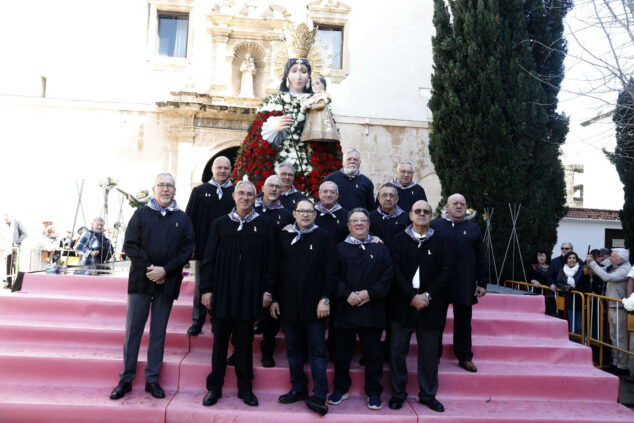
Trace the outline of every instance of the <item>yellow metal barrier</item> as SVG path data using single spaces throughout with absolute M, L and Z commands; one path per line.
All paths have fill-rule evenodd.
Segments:
M 595 345 L 600 347 L 600 363 L 603 363 L 603 348 L 605 347 L 634 357 L 634 352 L 629 351 L 629 337 L 626 332 L 634 331 L 634 315 L 628 313 L 623 307 L 621 300 L 592 293 L 586 293 L 587 301 L 586 314 L 588 323 L 587 328 L 587 333 L 588 345 Z M 615 328 L 617 345 L 603 341 L 604 337 L 604 328 L 606 327 L 604 317 L 606 308 L 609 310 L 614 309 L 616 317 Z M 619 344 L 619 336 L 621 320 L 619 314 L 624 313 L 626 317 L 625 321 L 626 339 L 626 344 L 623 349 Z M 597 329 L 596 334 L 596 338 L 592 336 L 595 323 Z M 593 314 L 595 314 L 595 318 L 593 320 Z M 612 307 L 609 303 L 613 303 Z
M 573 314 L 569 334 L 569 337 L 577 339 L 583 344 L 587 344 L 586 335 L 586 298 L 584 293 L 574 290 L 566 291 L 558 288 L 553 292 L 548 285 L 535 285 L 530 282 L 506 280 L 504 286 L 510 285 L 515 289 L 519 288 L 523 291 L 544 295 L 547 293 L 554 293 L 557 309 L 557 310 L 562 311 L 567 318 L 568 313 L 566 306 L 570 301 Z M 581 313 L 580 334 L 575 333 L 576 325 L 574 317 L 574 313 Z M 577 300 L 581 305 L 581 310 L 577 312 Z

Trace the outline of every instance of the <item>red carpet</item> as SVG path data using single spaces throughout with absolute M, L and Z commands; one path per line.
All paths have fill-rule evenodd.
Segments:
M 634 422 L 634 412 L 617 403 L 618 378 L 592 367 L 590 349 L 568 341 L 567 322 L 545 316 L 543 298 L 537 297 L 489 294 L 473 309 L 473 347 L 478 373 L 472 374 L 459 368 L 451 350 L 451 317 L 446 326 L 444 354 L 440 364 L 440 386 L 438 399 L 445 404 L 446 413 L 436 413 L 416 402 L 415 341 L 413 336 L 408 363 L 410 374 L 408 393 L 412 396 L 400 411 L 387 408 L 390 392 L 387 365 L 384 377 L 383 410 L 368 410 L 363 392 L 363 374 L 357 358 L 353 359 L 351 398 L 336 406 L 330 406 L 330 413 L 323 419 L 308 411 L 303 403 L 282 406 L 276 398 L 290 388 L 283 338 L 279 335 L 276 356 L 277 367 L 271 369 L 260 367 L 259 340 L 254 341 L 254 391 L 260 402 L 260 407 L 248 407 L 236 398 L 236 375 L 229 367 L 221 401 L 213 407 L 202 407 L 205 378 L 210 370 L 212 337 L 207 323 L 201 336 L 189 339 L 185 332 L 191 322 L 193 281 L 184 282 L 181 297 L 174 305 L 168 328 L 165 356 L 160 382 L 168 396 L 160 401 L 144 392 L 145 334 L 132 394 L 116 402 L 108 398 L 122 368 L 122 343 L 124 335 L 127 280 L 119 278 L 27 274 L 24 279 L 22 292 L 0 297 L 0 422 L 275 422 L 414 422 L 435 421 L 458 422 L 539 422 L 555 421 L 608 422 Z M 328 378 L 332 381 L 333 371 L 330 365 Z

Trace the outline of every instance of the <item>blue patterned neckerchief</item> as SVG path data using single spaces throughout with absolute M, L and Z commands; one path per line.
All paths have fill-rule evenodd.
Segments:
M 217 188 L 216 192 L 219 199 L 221 199 L 223 195 L 223 191 L 222 188 L 227 188 L 231 187 L 232 183 L 230 179 L 227 179 L 224 184 L 219 184 L 212 178 L 208 183 L 216 187 Z
M 330 210 L 326 209 L 320 202 L 315 205 L 315 210 L 319 212 L 320 212 L 321 217 L 327 214 L 333 216 L 331 217 L 336 218 L 335 214 L 334 213 L 342 208 L 339 203 L 336 203 Z
M 292 185 L 289 191 L 285 193 L 280 194 L 284 196 L 286 196 L 285 197 L 295 193 L 300 192 L 293 186 L 295 185 Z
M 239 226 L 236 231 L 241 231 L 245 223 L 248 223 L 252 221 L 260 215 L 252 208 L 251 211 L 244 219 L 239 216 L 236 211 L 236 210 L 235 206 L 228 215 L 231 220 L 235 222 L 239 222 Z
M 284 208 L 279 199 L 274 203 L 272 204 L 267 204 L 264 202 L 262 197 L 257 197 L 255 203 L 255 207 L 261 207 L 263 208 L 263 212 L 266 212 L 266 210 L 271 210 L 280 209 Z
M 395 178 L 392 182 L 392 184 L 396 185 L 398 188 L 403 189 L 408 189 L 414 187 L 416 184 L 413 180 L 408 186 L 404 186 L 402 185 L 398 182 L 398 178 Z
M 384 220 L 389 219 L 397 218 L 399 216 L 404 212 L 397 204 L 395 208 L 391 213 L 387 214 L 383 212 L 380 206 L 377 208 L 377 212 L 381 215 Z
M 424 242 L 430 238 L 434 235 L 434 231 L 432 227 L 428 227 L 426 234 L 421 237 L 413 231 L 413 224 L 410 224 L 405 230 L 405 231 L 411 239 L 418 243 L 418 247 L 419 249 L 423 242 Z
M 292 245 L 298 241 L 299 241 L 302 235 L 310 233 L 319 227 L 317 225 L 313 223 L 311 226 L 304 230 L 299 229 L 299 228 L 295 222 L 292 227 L 287 230 L 288 232 L 297 233 L 298 235 L 292 240 L 291 245 Z
M 365 248 L 364 244 L 368 244 L 373 243 L 374 238 L 372 235 L 368 234 L 366 238 L 363 241 L 359 240 L 351 235 L 348 235 L 344 242 L 353 245 L 358 245 L 364 250 L 366 249 Z
M 173 212 L 179 210 L 179 208 L 176 202 L 176 200 L 173 200 L 171 204 L 166 208 L 164 208 L 153 198 L 151 198 L 150 202 L 147 204 L 149 208 L 158 211 L 164 216 L 169 212 Z

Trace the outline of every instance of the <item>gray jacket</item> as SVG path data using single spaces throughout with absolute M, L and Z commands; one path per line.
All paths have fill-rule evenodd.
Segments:
M 632 268 L 631 264 L 627 261 L 613 267 L 609 273 L 607 272 L 594 261 L 592 261 L 590 266 L 594 274 L 606 282 L 606 296 L 620 300 L 627 296 L 627 276 Z M 617 303 L 615 302 L 610 302 L 610 307 L 616 307 Z
M 15 218 L 12 223 L 13 227 L 13 235 L 12 240 L 13 244 L 17 244 L 19 246 L 22 242 L 27 236 L 28 234 L 25 229 L 23 224 Z

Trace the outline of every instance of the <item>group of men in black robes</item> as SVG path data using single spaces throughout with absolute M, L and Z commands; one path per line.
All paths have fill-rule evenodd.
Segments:
M 424 190 L 413 182 L 413 165 L 408 162 L 399 163 L 397 179 L 380 187 L 377 197 L 373 197 L 374 184 L 360 172 L 360 153 L 350 149 L 344 153 L 344 168 L 327 177 L 319 190 L 319 202 L 308 201 L 292 184 L 295 171 L 291 163 L 282 163 L 265 182 L 259 197 L 253 184 L 242 180 L 233 187 L 230 180 L 231 164 L 226 157 L 218 157 L 212 165 L 212 180 L 192 190 L 187 209 L 195 236 L 196 292 L 189 336 L 200 334 L 208 311 L 212 317 L 213 344 L 211 373 L 207 377 L 204 406 L 212 406 L 221 398 L 230 341 L 233 345 L 232 361 L 238 381 L 238 396 L 249 406 L 259 405 L 252 389 L 254 324 L 262 330 L 262 364 L 266 367 L 274 366 L 275 334 L 283 326 L 292 388 L 278 400 L 285 404 L 304 400 L 310 409 L 324 416 L 328 411 L 327 404 L 335 405 L 346 399 L 351 385 L 350 366 L 357 336 L 362 348 L 369 409 L 380 409 L 384 358 L 389 362 L 392 396 L 388 406 L 399 410 L 406 398 L 407 370 L 405 362 L 412 333 L 417 332 L 419 401 L 435 411 L 445 411 L 438 399 L 438 360 L 442 352 L 442 336 L 449 302 L 454 304 L 454 351 L 461 367 L 469 371 L 476 371 L 471 352 L 471 305 L 485 293 L 486 275 L 481 234 L 477 226 L 465 219 L 466 201 L 459 193 L 448 198 L 446 217 L 431 219 L 431 207 L 426 201 Z M 328 354 L 335 366 L 334 388 L 330 396 L 326 375 Z M 302 364 L 309 359 L 314 388 L 311 396 Z M 326 317 L 330 323 L 326 348 Z M 382 347 L 381 340 L 384 329 L 388 333 Z

